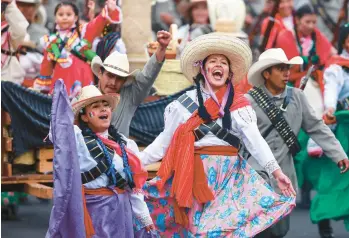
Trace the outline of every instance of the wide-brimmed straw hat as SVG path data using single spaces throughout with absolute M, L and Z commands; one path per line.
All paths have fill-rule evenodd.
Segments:
M 196 62 L 202 61 L 209 56 L 215 54 L 220 54 L 226 56 L 229 61 L 230 65 L 230 69 L 233 74 L 234 83 L 237 83 L 245 77 L 252 62 L 252 53 L 250 47 L 243 41 L 239 39 L 228 34 L 222 34 L 212 33 L 197 37 L 186 46 L 183 51 L 181 57 L 181 68 L 183 73 L 189 81 L 194 82 L 193 80 L 197 75 L 200 71 L 200 67 Z
M 251 85 L 255 86 L 259 86 L 263 84 L 264 84 L 264 79 L 262 76 L 262 72 L 268 68 L 275 65 L 282 64 L 295 65 L 299 65 L 303 64 L 303 59 L 299 56 L 297 56 L 289 60 L 286 55 L 284 51 L 280 48 L 273 48 L 267 50 L 260 55 L 258 61 L 254 64 L 251 67 L 248 73 L 248 80 Z
M 95 102 L 100 101 L 107 101 L 111 107 L 112 111 L 115 109 L 118 104 L 120 100 L 120 98 L 119 94 L 102 94 L 99 89 L 95 86 L 94 85 L 90 85 L 82 88 L 80 93 L 77 97 L 73 99 L 71 103 L 72 105 L 72 109 L 75 116 L 76 118 L 79 114 L 80 110 L 89 105 Z
M 111 54 L 102 62 L 101 58 L 99 56 L 95 56 L 91 63 L 91 67 L 93 72 L 97 77 L 99 72 L 101 67 L 102 67 L 107 71 L 121 77 L 127 77 L 134 74 L 137 70 L 135 70 L 131 72 L 129 72 L 129 63 L 128 58 L 126 54 L 122 54 L 116 51 Z

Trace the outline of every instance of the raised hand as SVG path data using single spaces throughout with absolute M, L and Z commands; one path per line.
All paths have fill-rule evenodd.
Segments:
M 109 12 L 112 11 L 116 10 L 117 7 L 116 0 L 106 0 L 105 4 L 107 7 Z
M 161 47 L 159 48 L 166 49 L 169 44 L 171 40 L 171 33 L 161 30 L 163 31 L 158 31 L 157 34 L 157 40 L 160 46 Z

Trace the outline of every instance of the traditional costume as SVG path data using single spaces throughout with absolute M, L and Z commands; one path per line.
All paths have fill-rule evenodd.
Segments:
M 248 79 L 251 84 L 255 86 L 246 96 L 251 103 L 252 107 L 256 111 L 258 127 L 271 149 L 281 168 L 291 180 L 294 187 L 297 187 L 297 180 L 293 157 L 299 152 L 301 148 L 297 139 L 298 134 L 301 128 L 308 134 L 321 146 L 323 150 L 336 164 L 347 157 L 342 147 L 329 128 L 323 122 L 321 118 L 317 117 L 313 109 L 309 104 L 303 92 L 299 89 L 287 86 L 285 90 L 279 95 L 272 95 L 264 84 L 264 80 L 262 76 L 263 71 L 273 66 L 280 64 L 298 65 L 303 63 L 302 57 L 296 56 L 289 61 L 283 49 L 269 49 L 260 55 L 259 61 L 250 68 L 248 75 Z M 286 217 L 266 232 L 278 237 L 284 237 L 289 229 L 289 217 Z M 253 156 L 247 160 L 257 171 L 263 171 Z M 272 187 L 280 193 L 274 180 L 270 180 Z
M 144 187 L 148 207 L 157 228 L 162 236 L 169 237 L 202 237 L 251 237 L 270 226 L 291 211 L 295 205 L 295 198 L 277 195 L 270 187 L 238 154 L 240 143 L 244 144 L 259 161 L 261 165 L 270 175 L 279 168 L 269 148 L 257 129 L 255 113 L 242 94 L 235 92 L 230 80 L 215 93 L 204 88 L 203 83 L 196 80 L 197 89 L 188 92 L 167 106 L 164 116 L 165 120 L 165 127 L 163 132 L 142 152 L 141 159 L 144 164 L 150 164 L 164 158 L 156 178 L 146 183 Z M 198 76 L 204 60 L 211 54 L 224 54 L 230 62 L 230 70 L 234 75 L 235 82 L 244 77 L 251 63 L 252 57 L 251 51 L 247 44 L 240 40 L 229 35 L 217 34 L 209 34 L 195 39 L 185 48 L 181 60 L 181 67 L 184 74 L 191 83 L 194 77 Z M 211 118 L 205 121 L 201 116 L 204 107 Z
M 17 49 L 25 38 L 27 33 L 26 30 L 29 24 L 23 15 L 17 7 L 15 1 L 8 4 L 4 12 L 6 20 L 1 22 L 1 80 L 7 81 L 11 81 L 15 83 L 20 84 L 23 82 L 25 74 L 24 70 L 22 69 L 17 57 Z
M 330 219 L 337 220 L 344 220 L 345 227 L 349 232 L 349 206 L 347 202 L 349 199 L 349 173 L 339 174 L 338 167 L 329 161 L 326 155 L 315 159 L 304 153 L 300 155 L 302 163 L 302 170 L 300 174 L 309 182 L 317 193 L 311 202 L 310 214 L 311 222 L 319 224 L 320 232 L 333 233 L 332 229 L 328 220 Z M 333 128 L 334 133 L 346 152 L 347 156 L 349 155 L 349 146 L 348 142 L 349 138 L 349 105 L 348 101 L 349 95 L 349 53 L 342 47 L 345 40 L 349 35 L 349 24 L 345 27 L 343 27 L 341 32 L 343 34 L 339 42 L 339 48 L 340 55 L 333 56 L 327 63 L 327 66 L 324 72 L 324 104 L 326 109 L 332 108 L 336 110 L 334 114 L 336 117 L 336 122 L 330 121 L 324 116 L 325 122 L 329 124 L 330 128 Z M 341 206 L 336 206 L 336 204 L 341 204 Z M 308 139 L 305 136 L 304 140 Z M 331 180 L 328 179 L 330 176 Z
M 95 19 L 88 23 L 83 25 L 77 26 L 74 24 L 71 29 L 66 30 L 62 30 L 57 27 L 57 32 L 43 37 L 44 53 L 44 58 L 41 66 L 40 75 L 34 82 L 34 88 L 46 92 L 51 91 L 56 80 L 60 78 L 64 79 L 69 94 L 72 98 L 80 91 L 82 87 L 89 85 L 93 82 L 93 76 L 89 64 L 96 54 L 91 49 L 91 44 L 96 37 L 100 36 L 104 28 L 107 23 L 121 23 L 121 9 L 117 7 L 117 9 L 111 13 L 110 17 L 106 6 L 101 13 Z
M 72 196 L 76 197 L 67 188 L 67 194 L 57 192 L 61 187 L 65 187 L 67 182 L 70 189 L 77 181 L 70 181 L 72 174 L 78 172 L 65 165 L 60 169 L 59 163 L 63 163 L 65 153 L 70 153 L 70 159 L 77 158 L 80 169 L 78 179 L 82 187 L 82 196 L 79 204 L 75 202 L 75 209 L 58 213 L 60 218 L 66 216 L 68 220 L 73 216 L 78 216 L 83 207 L 83 218 L 85 231 L 81 232 L 88 237 L 134 237 L 133 224 L 133 219 L 137 219 L 143 227 L 151 225 L 152 221 L 141 190 L 147 178 L 147 172 L 136 155 L 139 151 L 136 143 L 120 134 L 112 127 L 104 132 L 96 134 L 84 123 L 79 119 L 81 111 L 88 105 L 101 100 L 108 102 L 113 111 L 120 100 L 117 94 L 102 95 L 95 86 L 91 85 L 83 88 L 80 95 L 73 99 L 72 106 L 75 117 L 75 121 L 79 126 L 74 126 L 75 141 L 70 143 L 76 146 L 76 154 L 70 149 L 66 148 L 64 134 L 61 129 L 69 129 L 69 122 L 62 128 L 57 120 L 57 111 L 53 110 L 53 119 L 51 123 L 51 133 L 50 138 L 55 146 L 55 183 L 60 182 L 61 186 L 55 187 L 55 200 L 59 201 L 63 196 L 63 203 Z M 57 226 L 52 217 L 56 219 L 54 211 L 64 206 L 55 202 L 51 216 L 50 227 L 48 233 L 53 236 L 57 231 Z M 53 108 L 64 103 L 62 99 L 57 100 L 62 92 L 57 89 L 54 96 Z M 61 227 L 60 232 L 63 237 L 73 231 L 65 230 Z M 72 171 L 65 179 L 61 177 L 65 171 Z M 58 83 L 58 89 L 62 83 L 61 79 Z M 82 222 L 76 222 L 77 227 Z M 73 235 L 71 237 L 83 237 Z

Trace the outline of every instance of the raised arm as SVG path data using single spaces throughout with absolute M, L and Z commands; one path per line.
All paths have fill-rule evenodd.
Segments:
M 159 42 L 159 46 L 156 52 L 148 61 L 141 72 L 136 75 L 135 80 L 132 85 L 132 92 L 133 104 L 137 106 L 147 97 L 149 93 L 151 88 L 155 81 L 162 67 L 163 63 L 165 59 L 166 49 L 171 39 L 171 33 L 164 31 L 159 31 L 157 34 L 157 41 Z
M 122 19 L 122 13 L 121 9 L 117 5 L 115 0 L 107 0 L 104 8 L 103 8 L 101 13 L 95 18 L 84 26 L 82 30 L 82 37 L 92 43 L 95 38 L 101 35 L 102 32 L 106 24 L 110 23 L 115 24 L 121 23 Z

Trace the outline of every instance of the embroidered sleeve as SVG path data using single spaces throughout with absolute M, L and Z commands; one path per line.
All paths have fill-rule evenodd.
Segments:
M 144 195 L 140 193 L 131 193 L 130 198 L 131 205 L 134 216 L 140 221 L 143 227 L 149 226 L 149 225 L 153 224 L 148 208 L 144 200 Z
M 270 160 L 264 167 L 265 170 L 272 179 L 273 177 L 272 173 L 278 169 L 280 169 L 280 167 L 277 162 L 276 160 Z
M 251 155 L 256 159 L 258 163 L 262 168 L 267 169 L 267 173 L 271 173 L 276 170 L 272 168 L 276 166 L 270 167 L 273 165 L 278 165 L 272 152 L 267 143 L 262 136 L 258 128 L 257 124 L 257 120 L 255 112 L 251 106 L 246 106 L 233 112 L 233 116 L 237 123 L 238 131 L 240 131 L 241 138 L 246 148 Z

